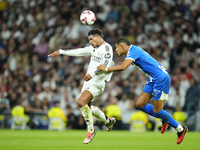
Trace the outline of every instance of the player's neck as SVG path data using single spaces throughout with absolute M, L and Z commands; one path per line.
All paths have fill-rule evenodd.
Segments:
M 127 51 L 128 49 L 127 54 L 128 52 L 131 47 L 131 45 L 127 47 Z
M 100 46 L 105 42 L 102 38 L 99 43 L 99 47 Z

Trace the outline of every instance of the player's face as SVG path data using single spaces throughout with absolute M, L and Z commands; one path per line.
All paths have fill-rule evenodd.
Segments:
M 89 41 L 89 42 L 94 48 L 99 47 L 100 36 L 97 36 L 91 35 L 88 37 Z
M 115 44 L 116 50 L 115 48 L 116 53 L 120 56 L 122 55 L 123 50 L 121 45 Z

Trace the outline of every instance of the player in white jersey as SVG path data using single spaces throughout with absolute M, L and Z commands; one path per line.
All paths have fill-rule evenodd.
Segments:
M 91 29 L 88 33 L 88 38 L 91 45 L 87 47 L 75 49 L 68 50 L 64 50 L 60 49 L 59 51 L 56 51 L 48 55 L 48 57 L 54 57 L 54 56 L 62 54 L 70 56 L 86 56 L 91 55 L 90 61 L 87 72 L 84 78 L 84 83 L 80 96 L 77 101 L 77 103 L 79 107 L 87 125 L 88 129 L 87 135 L 83 142 L 87 144 L 91 142 L 96 133 L 94 129 L 93 123 L 93 119 L 92 115 L 104 122 L 105 122 L 108 131 L 112 130 L 113 125 L 116 121 L 116 119 L 114 118 L 109 118 L 97 107 L 92 105 L 92 103 L 95 97 L 101 95 L 104 90 L 106 82 L 110 81 L 112 74 L 112 72 L 107 72 L 95 69 L 101 64 L 104 64 L 105 66 L 110 67 L 114 66 L 113 57 L 113 50 L 110 44 L 107 43 L 103 40 L 101 31 L 95 28 Z

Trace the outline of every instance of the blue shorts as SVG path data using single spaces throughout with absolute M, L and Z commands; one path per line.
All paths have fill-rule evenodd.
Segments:
M 157 83 L 148 81 L 147 82 L 143 90 L 143 92 L 145 92 L 153 95 L 153 99 L 158 101 L 161 100 L 167 100 L 170 87 L 171 82 L 170 77 L 169 75 L 168 75 L 164 77 L 162 81 Z

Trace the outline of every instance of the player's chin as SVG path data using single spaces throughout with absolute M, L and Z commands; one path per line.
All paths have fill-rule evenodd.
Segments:
M 96 48 L 96 45 L 92 44 L 93 47 Z

